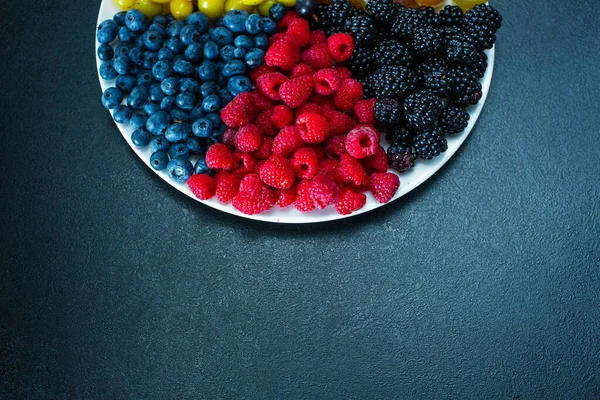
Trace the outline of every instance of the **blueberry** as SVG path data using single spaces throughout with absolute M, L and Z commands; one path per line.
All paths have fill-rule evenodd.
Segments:
M 189 116 L 190 121 L 195 121 L 201 118 L 203 118 L 205 114 L 203 108 L 202 110 L 201 106 L 196 106 L 190 111 Z
M 193 25 L 187 25 L 182 28 L 180 35 L 180 39 L 183 44 L 187 46 L 194 42 L 198 42 L 201 34 L 197 26 Z
M 255 14 L 251 14 L 245 22 L 245 28 L 248 33 L 252 35 L 256 35 L 262 32 L 263 31 L 264 23 L 263 18 L 259 16 L 261 15 Z
M 169 22 L 168 18 L 164 15 L 163 15 L 160 14 L 153 17 L 152 20 L 153 23 L 162 24 L 160 25 L 166 26 Z
M 215 113 L 209 113 L 205 115 L 205 118 L 211 121 L 213 126 L 213 130 L 219 128 L 222 122 L 221 118 L 220 118 L 219 114 Z
M 217 93 L 221 101 L 221 104 L 228 104 L 232 99 L 233 98 L 226 89 L 220 89 Z
M 233 35 L 231 31 L 225 27 L 217 27 L 212 31 L 211 36 L 212 39 L 217 45 L 222 46 L 233 43 Z
M 189 116 L 187 112 L 177 107 L 174 107 L 170 112 L 171 118 L 173 122 L 178 123 L 188 123 L 189 121 Z
M 177 182 L 182 183 L 186 182 L 193 173 L 193 167 L 191 163 L 188 159 L 179 158 L 175 158 L 168 162 L 167 169 L 168 176 Z
M 114 51 L 111 45 L 109 44 L 102 44 L 98 47 L 97 52 L 97 54 L 100 60 L 103 61 L 111 60 L 114 56 Z
M 133 131 L 131 135 L 131 140 L 134 145 L 139 147 L 143 147 L 148 146 L 149 143 L 151 139 L 151 135 L 150 134 L 146 129 L 142 127 Z
M 130 119 L 132 116 L 132 110 L 128 107 L 124 105 L 120 105 L 114 110 L 113 115 L 113 119 L 118 123 L 128 123 Z
M 240 60 L 244 59 L 245 56 L 247 52 L 248 51 L 244 48 L 240 47 L 236 47 L 234 51 L 233 55 L 235 59 Z
M 204 46 L 203 52 L 204 56 L 204 58 L 208 60 L 212 60 L 216 59 L 219 55 L 219 48 L 217 44 L 212 41 L 208 41 Z
M 200 86 L 198 82 L 194 79 L 192 78 L 182 78 L 180 81 L 180 92 L 187 92 L 191 93 L 195 95 L 199 93 L 200 91 Z
M 158 56 L 157 52 L 147 51 L 145 51 L 142 55 L 142 64 L 145 69 L 150 70 L 151 70 L 153 66 L 158 60 Z
M 130 68 L 130 75 L 132 76 L 136 76 L 140 73 L 141 69 L 138 65 L 131 65 Z
M 194 166 L 194 172 L 197 174 L 207 173 L 211 170 L 210 169 L 207 165 L 205 159 L 205 157 L 200 157 L 196 162 Z
M 183 52 L 185 48 L 185 47 L 181 41 L 177 38 L 172 38 L 167 41 L 167 48 L 174 54 L 179 54 Z
M 263 18 L 263 32 L 269 34 L 271 34 L 275 32 L 276 30 L 276 23 L 270 18 Z
M 143 108 L 145 114 L 149 117 L 155 114 L 161 110 L 160 106 L 155 103 L 151 102 L 149 102 L 145 104 Z
M 254 44 L 253 40 L 249 37 L 245 35 L 238 35 L 234 40 L 234 46 L 243 48 L 247 50 L 251 49 L 254 45 Z
M 224 45 L 220 50 L 220 59 L 225 62 L 226 62 L 230 61 L 234 59 L 234 55 L 235 47 L 232 45 Z
M 204 118 L 200 118 L 193 123 L 192 127 L 192 131 L 194 135 L 198 137 L 205 138 L 209 137 L 213 129 L 213 123 L 208 119 Z
M 163 38 L 161 34 L 155 31 L 149 30 L 150 31 L 146 31 L 143 35 L 144 44 L 148 50 L 153 51 L 158 51 L 161 47 Z
M 150 163 L 152 167 L 156 170 L 164 170 L 167 166 L 169 162 L 169 158 L 166 152 L 164 151 L 160 151 L 160 150 L 153 153 L 150 158 Z
M 161 101 L 160 105 L 160 109 L 167 112 L 170 112 L 175 105 L 176 104 L 175 97 L 176 96 L 167 96 Z
M 130 44 L 126 43 L 121 43 L 115 47 L 115 57 L 118 57 L 123 55 L 128 56 L 129 51 L 133 48 L 132 47 Z
M 221 74 L 219 74 L 216 82 L 218 86 L 222 87 L 226 87 L 227 85 L 227 78 L 226 78 Z
M 223 26 L 223 21 L 222 17 L 218 17 L 220 18 L 215 19 L 214 24 L 214 28 Z
M 230 94 L 235 97 L 242 92 L 248 92 L 252 90 L 252 86 L 251 82 L 249 78 L 243 75 L 237 75 L 228 80 L 227 88 Z
M 141 110 L 148 101 L 149 94 L 147 88 L 143 86 L 136 86 L 129 95 L 127 99 L 127 105 L 131 108 L 135 110 Z
M 196 64 L 200 62 L 202 60 L 203 56 L 203 45 L 200 43 L 191 43 L 185 50 L 184 54 L 185 60 L 189 61 L 192 63 Z
M 227 28 L 232 32 L 237 33 L 243 33 L 245 30 L 245 23 L 248 17 L 248 12 L 241 10 L 231 10 L 224 15 L 223 20 L 223 25 Z
M 158 33 L 163 37 L 166 35 L 166 30 L 164 25 L 156 23 L 152 23 L 149 27 L 148 30 L 152 30 Z
M 123 94 L 118 88 L 114 87 L 110 87 L 103 92 L 102 98 L 102 102 L 103 106 L 107 109 L 113 109 L 119 106 L 123 99 Z
M 145 45 L 144 43 L 144 39 L 143 35 L 139 35 L 141 36 L 136 37 L 134 41 L 133 42 L 134 47 L 137 48 L 138 48 L 144 51 L 147 50 Z
M 189 111 L 190 110 L 195 106 L 196 102 L 196 98 L 194 94 L 187 92 L 183 93 L 181 93 L 176 96 L 176 103 L 181 109 Z
M 121 75 L 119 76 L 118 76 L 115 82 L 116 87 L 124 93 L 126 94 L 130 93 L 137 84 L 137 81 L 135 77 L 130 75 Z
M 165 133 L 165 137 L 169 142 L 174 143 L 187 140 L 192 131 L 190 125 L 186 123 L 175 123 L 168 126 Z
M 119 28 L 119 30 L 118 34 L 119 40 L 123 43 L 125 43 L 134 41 L 137 37 L 138 36 L 127 27 L 123 26 Z
M 132 31 L 138 31 L 142 30 L 146 22 L 146 18 L 142 12 L 136 9 L 132 9 L 127 12 L 125 20 L 126 26 Z
M 209 82 L 204 82 L 200 87 L 200 92 L 202 97 L 204 98 L 215 93 L 219 88 L 219 86 L 213 81 L 207 81 Z
M 177 20 L 173 21 L 172 21 L 167 25 L 166 29 L 166 33 L 169 38 L 174 38 L 179 37 L 180 33 L 182 29 L 185 25 L 185 22 Z
M 217 69 L 215 63 L 208 60 L 204 60 L 198 68 L 197 73 L 198 71 L 198 76 L 200 80 L 204 82 L 208 81 L 215 80 L 217 76 Z
M 124 11 L 123 11 L 116 13 L 113 17 L 113 19 L 118 26 L 120 27 L 125 25 L 126 19 L 125 21 L 126 16 L 126 12 Z
M 171 158 L 172 159 L 177 158 L 181 158 L 188 159 L 189 155 L 190 155 L 189 150 L 187 146 L 187 144 L 182 143 L 179 143 L 172 145 L 170 149 L 169 150 L 169 154 Z
M 130 61 L 128 56 L 126 55 L 121 55 L 115 58 L 113 66 L 116 72 L 120 75 L 125 75 L 129 72 L 130 66 Z
M 197 26 L 200 32 L 204 32 L 208 30 L 209 26 L 209 20 L 207 16 L 201 12 L 194 12 L 187 17 L 186 22 L 188 24 Z
M 224 65 L 224 66 L 222 70 L 222 75 L 227 78 L 229 78 L 236 75 L 240 75 L 245 73 L 246 69 L 245 63 L 239 60 L 233 60 L 228 62 Z
M 285 6 L 280 3 L 276 3 L 270 7 L 269 11 L 269 15 L 271 19 L 277 22 L 283 19 L 287 10 Z
M 206 147 L 199 139 L 194 137 L 191 137 L 187 139 L 186 144 L 189 154 L 198 155 L 207 153 L 206 152 Z
M 134 129 L 145 128 L 147 120 L 147 116 L 145 114 L 141 113 L 134 113 L 131 118 L 130 120 L 130 124 Z M 153 104 L 151 103 L 147 103 L 147 105 L 149 104 Z
M 158 81 L 163 81 L 173 73 L 173 65 L 170 61 L 164 60 L 160 60 L 154 64 L 152 70 L 152 74 L 154 78 Z
M 109 43 L 113 41 L 117 37 L 119 29 L 117 24 L 114 20 L 110 19 L 104 21 L 98 26 L 97 31 L 97 39 L 99 43 Z
M 244 60 L 247 66 L 251 69 L 257 68 L 259 66 L 264 63 L 265 51 L 259 48 L 253 48 L 245 55 Z
M 177 94 L 179 90 L 180 84 L 178 79 L 174 77 L 168 77 L 161 82 L 161 89 L 165 95 L 171 96 Z
M 107 80 L 111 80 L 116 78 L 118 75 L 117 71 L 115 70 L 113 60 L 109 60 L 107 61 L 103 61 L 100 67 L 100 75 L 103 79 Z
M 135 47 L 128 52 L 128 56 L 132 64 L 136 65 L 140 65 L 143 61 L 142 62 L 143 51 L 141 48 Z
M 153 82 L 148 88 L 148 92 L 150 101 L 155 102 L 153 103 L 159 104 L 165 96 L 163 92 L 162 91 L 161 86 L 159 83 Z
M 147 87 L 152 83 L 153 79 L 151 72 L 148 70 L 143 70 L 138 74 L 137 81 L 138 86 L 143 86 Z
M 221 106 L 220 98 L 215 94 L 214 94 L 207 96 L 202 102 L 202 108 L 207 112 L 215 112 L 219 110 Z
M 164 47 L 160 49 L 157 54 L 158 60 L 165 60 L 169 61 L 173 60 L 174 55 L 168 48 Z
M 254 37 L 254 46 L 258 48 L 263 50 L 267 49 L 269 45 L 269 41 L 268 37 L 264 34 L 259 34 Z
M 160 135 L 165 133 L 165 131 L 169 125 L 170 121 L 170 116 L 167 112 L 163 111 L 159 111 L 154 114 L 148 118 L 146 128 L 151 134 L 156 135 Z
M 170 147 L 170 143 L 167 141 L 163 135 L 156 137 L 152 139 L 149 145 L 151 152 L 155 152 L 160 151 L 167 152 Z
M 211 36 L 208 32 L 204 32 L 206 33 L 201 34 L 199 38 L 199 43 L 204 44 L 211 40 Z

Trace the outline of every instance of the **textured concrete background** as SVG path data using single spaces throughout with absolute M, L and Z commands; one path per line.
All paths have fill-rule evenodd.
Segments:
M 580 3 L 551 0 L 544 2 L 495 1 L 506 21 L 499 35 L 496 70 L 488 102 L 471 136 L 453 159 L 438 174 L 402 200 L 364 216 L 319 226 L 276 226 L 246 221 L 209 209 L 180 194 L 150 171 L 127 146 L 101 104 L 94 59 L 93 36 L 99 1 L 38 0 L 30 7 L 7 1 L 0 11 L 0 116 L 2 124 L 0 164 L 0 399 L 133 399 L 262 398 L 347 399 L 384 398 L 431 399 L 600 399 L 600 211 L 599 136 L 600 47 L 598 14 Z

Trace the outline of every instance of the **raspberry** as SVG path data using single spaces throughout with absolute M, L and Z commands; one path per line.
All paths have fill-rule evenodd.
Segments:
M 309 25 L 307 20 L 300 18 L 302 19 L 297 19 L 291 22 L 287 29 L 286 34 L 295 37 L 299 44 L 301 48 L 305 46 L 309 43 L 310 37 L 310 30 Z
M 388 168 L 388 160 L 386 152 L 383 147 L 379 146 L 375 154 L 364 159 L 363 160 L 363 165 L 367 171 L 372 172 L 370 171 L 379 172 L 387 172 Z
M 316 72 L 313 76 L 313 81 L 315 92 L 321 95 L 326 96 L 331 95 L 339 89 L 341 84 L 341 80 L 338 74 L 335 69 L 330 68 L 326 69 L 322 69 Z
M 337 170 L 338 162 L 335 160 L 330 159 L 328 160 L 322 160 L 319 164 L 319 173 L 322 174 L 326 174 L 332 177 L 336 176 L 335 175 L 335 171 Z
M 279 154 L 285 157 L 289 156 L 293 153 L 298 149 L 304 145 L 303 141 L 298 130 L 293 126 L 287 126 L 280 130 L 276 137 L 274 138 L 272 150 L 274 154 Z
M 224 203 L 230 202 L 233 197 L 237 194 L 239 187 L 240 181 L 240 177 L 234 174 L 228 173 L 224 171 L 218 171 L 215 176 L 216 186 L 216 196 L 218 200 Z
M 261 64 L 261 65 L 254 69 L 250 69 L 249 75 L 252 81 L 255 82 L 261 76 L 267 73 L 277 72 L 281 72 L 278 68 L 266 65 L 267 64 Z
M 286 35 L 274 43 L 268 48 L 265 57 L 266 65 L 279 67 L 285 71 L 291 71 L 298 62 L 300 58 L 300 47 L 296 39 L 291 36 Z
M 351 36 L 347 34 L 343 33 L 338 33 L 331 36 L 327 39 L 327 45 L 330 53 L 333 59 L 337 62 L 342 62 L 348 60 L 352 55 L 354 48 L 354 42 Z
M 261 182 L 260 178 L 255 174 L 248 174 L 243 179 L 240 185 L 240 190 L 233 198 L 232 205 L 241 212 L 249 215 L 261 213 L 270 209 L 274 206 L 276 199 L 272 190 Z
M 314 72 L 313 68 L 306 64 L 301 63 L 294 67 L 294 68 L 291 73 L 290 77 L 293 78 L 306 75 L 311 75 L 311 77 L 314 73 Z
M 365 178 L 366 174 L 360 162 L 353 157 L 347 154 L 341 154 L 340 161 L 337 166 L 335 173 L 335 178 L 336 182 L 341 183 L 350 182 L 356 185 L 360 185 Z
M 272 154 L 272 150 L 273 140 L 272 138 L 267 137 L 262 140 L 262 142 L 260 146 L 256 151 L 252 153 L 253 157 L 257 160 L 265 160 Z
M 254 98 L 256 106 L 257 111 L 260 110 L 271 109 L 273 108 L 273 104 L 269 98 L 268 98 L 257 90 L 256 89 L 251 92 Z
M 315 152 L 319 161 L 320 162 L 324 160 L 325 160 L 325 151 L 322 146 L 318 145 L 314 145 L 316 146 L 310 146 Z
M 272 125 L 279 129 L 281 129 L 286 126 L 292 124 L 294 119 L 294 112 L 288 107 L 284 105 L 279 105 L 273 108 L 273 112 L 271 118 Z
M 310 113 L 323 114 L 323 110 L 322 107 L 317 104 L 310 102 L 308 102 L 296 110 L 296 117 L 298 117 L 306 113 Z
M 386 203 L 390 201 L 394 196 L 396 192 L 400 185 L 400 183 L 398 175 L 388 172 L 383 173 L 374 173 L 370 175 L 370 188 L 376 200 L 381 203 Z
M 281 154 L 273 154 L 260 169 L 259 175 L 263 182 L 272 187 L 282 189 L 287 189 L 293 186 L 295 181 L 295 176 L 292 167 L 286 159 Z
M 269 38 L 269 45 L 272 45 L 279 40 L 285 36 L 285 33 L 281 32 L 280 33 L 276 33 Z
M 315 209 L 316 207 L 313 200 L 311 199 L 307 193 L 303 193 L 301 194 L 299 193 L 295 202 L 294 203 L 294 207 L 300 211 L 305 212 L 309 212 Z
M 231 168 L 233 164 L 233 159 L 231 151 L 222 143 L 215 143 L 207 151 L 205 160 L 208 167 L 210 168 L 227 170 Z
M 327 38 L 326 33 L 320 30 L 316 30 L 311 33 L 309 43 L 310 46 L 318 44 L 322 44 L 327 43 Z
M 278 101 L 282 99 L 281 98 L 278 91 L 281 85 L 288 80 L 286 76 L 278 72 L 268 73 L 261 76 L 257 79 L 256 84 L 257 88 L 263 95 L 272 100 Z
M 347 215 L 362 208 L 366 203 L 366 195 L 362 193 L 358 193 L 347 187 L 342 187 L 339 193 L 339 197 L 335 204 L 335 208 L 338 213 L 342 215 Z
M 259 127 L 260 131 L 266 136 L 272 137 L 277 134 L 277 129 L 273 126 L 272 121 L 272 117 L 273 113 L 272 109 L 265 109 L 259 113 L 255 120 L 255 124 Z
M 296 176 L 301 179 L 311 179 L 315 176 L 318 171 L 319 165 L 318 159 L 314 148 L 304 147 L 297 150 L 294 154 L 290 162 Z
M 260 131 L 259 127 L 253 124 L 247 124 L 238 130 L 237 134 L 234 138 L 234 142 L 235 148 L 241 151 L 247 152 L 251 152 L 257 150 L 261 144 L 262 138 L 261 129 Z
M 332 58 L 329 52 L 327 44 L 316 44 L 303 51 L 300 56 L 300 60 L 304 63 L 307 64 L 317 70 L 327 68 L 331 68 L 332 64 Z
M 309 101 L 318 105 L 325 109 L 334 109 L 335 105 L 333 104 L 333 100 L 331 96 L 324 96 L 317 93 L 313 92 L 309 100 Z
M 291 187 L 293 188 L 283 190 L 279 189 L 275 189 L 274 192 L 276 199 L 276 203 L 279 207 L 284 208 L 289 206 L 293 204 L 296 200 L 298 196 L 297 192 L 296 187 Z
M 299 77 L 290 79 L 282 84 L 279 89 L 279 94 L 286 105 L 291 108 L 298 108 L 306 102 L 310 96 L 312 91 L 312 76 L 301 76 Z
M 372 99 L 360 100 L 354 105 L 354 112 L 358 119 L 361 124 L 373 124 L 375 120 L 375 115 L 374 111 L 375 105 L 377 100 L 373 98 Z
M 329 138 L 325 143 L 324 149 L 327 155 L 334 156 L 339 158 L 343 154 L 347 154 L 345 147 L 345 137 L 340 135 L 334 136 Z
M 369 190 L 370 183 L 370 179 L 368 175 L 365 175 L 365 177 L 361 183 L 359 184 L 361 185 L 350 184 L 349 187 L 353 190 L 359 192 L 364 192 Z
M 328 138 L 330 130 L 330 126 L 326 118 L 321 115 L 314 113 L 305 113 L 296 118 L 296 126 L 300 133 L 302 140 L 307 143 L 314 144 L 322 143 Z
M 254 168 L 252 172 L 256 174 L 259 174 L 260 172 L 260 170 L 265 163 L 266 161 L 266 159 L 262 159 L 264 160 L 258 160 L 256 163 Z
M 254 118 L 256 114 L 256 104 L 254 96 L 248 92 L 243 92 L 239 94 L 223 108 L 220 115 L 223 123 L 229 127 L 238 128 L 251 122 Z
M 242 177 L 249 173 L 251 173 L 255 167 L 256 161 L 251 154 L 240 151 L 234 151 L 233 156 L 233 167 L 230 172 L 239 176 Z
M 292 22 L 297 19 L 301 18 L 299 14 L 294 10 L 290 10 L 285 14 L 284 18 L 277 23 L 277 25 L 278 31 L 282 31 L 289 27 Z
M 341 83 L 340 87 L 334 96 L 334 102 L 336 106 L 341 110 L 346 111 L 352 110 L 354 106 L 358 101 L 362 99 L 363 95 L 363 90 L 362 86 L 359 82 L 354 79 L 346 79 Z
M 351 78 L 351 73 L 349 69 L 347 67 L 338 65 L 334 68 L 338 73 L 338 74 L 342 80 L 348 79 Z
M 195 174 L 190 177 L 187 182 L 189 188 L 196 197 L 201 200 L 206 200 L 214 196 L 216 187 L 216 183 L 214 179 L 210 176 L 205 174 Z
M 346 137 L 345 147 L 349 154 L 358 159 L 362 159 L 375 154 L 378 148 L 380 139 L 380 135 L 371 125 L 360 125 L 350 131 Z
M 221 141 L 224 144 L 230 149 L 234 149 L 234 138 L 237 133 L 237 129 L 227 127 L 223 133 Z
M 306 189 L 306 193 L 313 202 L 316 208 L 322 209 L 335 202 L 339 193 L 339 189 L 334 179 L 328 174 L 320 173 L 310 181 Z

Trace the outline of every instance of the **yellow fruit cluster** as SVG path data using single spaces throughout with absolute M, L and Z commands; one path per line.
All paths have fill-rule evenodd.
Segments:
M 149 18 L 159 14 L 166 14 L 171 13 L 176 19 L 185 20 L 192 13 L 196 10 L 201 11 L 212 20 L 222 16 L 226 12 L 233 10 L 244 10 L 251 13 L 255 10 L 262 16 L 268 16 L 270 7 L 276 3 L 281 3 L 287 7 L 295 7 L 296 0 L 112 0 L 121 10 L 128 10 L 134 8 L 138 9 Z

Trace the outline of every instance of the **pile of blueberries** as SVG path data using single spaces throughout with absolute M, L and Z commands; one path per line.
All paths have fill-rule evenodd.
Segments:
M 151 146 L 150 163 L 155 170 L 167 169 L 168 175 L 177 182 L 185 182 L 194 173 L 208 173 L 204 157 L 208 146 L 220 141 L 225 128 L 219 116 L 220 111 L 235 95 L 253 89 L 246 70 L 255 68 L 263 63 L 270 36 L 276 29 L 275 20 L 240 10 L 232 10 L 210 25 L 208 17 L 200 12 L 193 13 L 185 21 L 175 20 L 171 15 L 158 15 L 149 20 L 139 10 L 133 9 L 126 12 L 119 12 L 110 20 L 102 21 L 97 30 L 98 49 L 97 54 L 101 61 L 100 74 L 104 80 L 114 80 L 114 86 L 107 89 L 102 96 L 102 104 L 113 113 L 114 120 L 119 123 L 130 123 L 134 130 L 130 138 L 137 147 Z M 119 43 L 113 48 L 117 38 Z

